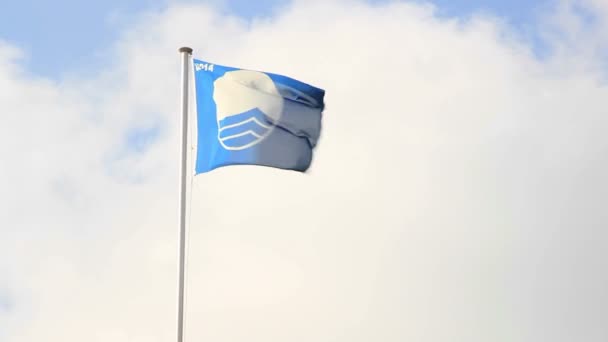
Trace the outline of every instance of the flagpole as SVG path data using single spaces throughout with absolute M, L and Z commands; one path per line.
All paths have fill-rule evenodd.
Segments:
M 181 109 L 182 113 L 181 120 L 181 164 L 180 171 L 181 175 L 180 184 L 180 192 L 179 209 L 180 213 L 179 224 L 179 261 L 177 323 L 177 342 L 183 342 L 184 322 L 184 305 L 185 257 L 186 213 L 187 169 L 188 121 L 188 108 L 189 80 L 188 80 L 190 68 L 190 57 L 193 50 L 188 47 L 180 47 L 182 72 L 181 79 L 182 83 L 181 94 Z

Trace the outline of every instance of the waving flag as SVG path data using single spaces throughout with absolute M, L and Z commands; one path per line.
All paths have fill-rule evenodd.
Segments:
M 198 128 L 196 173 L 207 172 L 221 166 L 234 165 L 259 165 L 299 171 L 306 171 L 311 163 L 313 150 L 320 136 L 322 111 L 324 107 L 324 90 L 312 86 L 285 76 L 262 72 L 222 66 L 194 59 Z

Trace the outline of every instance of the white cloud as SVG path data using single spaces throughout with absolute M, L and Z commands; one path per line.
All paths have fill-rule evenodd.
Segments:
M 178 144 L 177 140 L 179 71 L 177 47 L 190 44 L 198 57 L 218 63 L 287 74 L 327 89 L 324 132 L 310 175 L 253 167 L 233 167 L 196 177 L 193 187 L 187 340 L 247 341 L 407 341 L 605 341 L 608 335 L 602 319 L 606 316 L 606 216 L 603 206 L 608 191 L 605 130 L 608 89 L 598 68 L 606 48 L 592 33 L 605 35 L 608 15 L 601 2 L 588 1 L 600 24 L 576 32 L 566 5 L 547 18 L 554 32 L 574 32 L 570 35 L 549 35 L 556 52 L 549 60 L 536 60 L 528 47 L 493 17 L 478 17 L 466 22 L 434 17 L 432 7 L 411 4 L 367 5 L 352 1 L 298 1 L 276 17 L 247 21 L 221 15 L 203 6 L 173 4 L 164 12 L 146 14 L 116 45 L 115 67 L 53 83 L 24 73 L 18 65 L 19 51 L 0 45 L 0 148 L 6 162 L 0 170 L 1 203 L 0 223 L 0 341 L 164 341 L 173 339 L 174 324 Z M 128 132 L 159 127 L 160 139 L 140 152 L 127 148 Z

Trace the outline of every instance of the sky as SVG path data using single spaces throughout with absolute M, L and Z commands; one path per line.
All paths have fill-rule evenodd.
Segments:
M 0 207 L 0 342 L 59 341 L 172 341 L 175 337 L 179 138 L 179 46 L 192 46 L 196 57 L 222 64 L 288 75 L 327 90 L 322 133 L 311 170 L 305 174 L 251 166 L 227 167 L 189 179 L 186 341 L 437 341 L 606 342 L 608 216 L 604 207 L 608 196 L 607 121 L 608 4 L 601 0 L 536 2 L 307 0 L 246 2 L 152 1 L 99 3 L 25 1 L 0 4 Z M 191 138 L 191 158 L 196 147 Z
M 128 2 L 115 0 L 88 2 L 73 0 L 61 0 L 50 2 L 35 0 L 17 1 L 0 3 L 0 30 L 3 39 L 24 50 L 26 55 L 24 65 L 35 74 L 53 78 L 58 78 L 65 74 L 85 69 L 90 65 L 109 64 L 107 53 L 112 44 L 129 25 L 143 12 L 163 11 L 173 0 L 137 0 Z M 483 11 L 500 17 L 533 40 L 539 54 L 545 53 L 546 47 L 537 35 L 537 19 L 553 2 L 546 0 L 483 1 L 479 0 L 437 0 L 432 2 L 437 8 L 438 16 L 465 18 Z M 278 0 L 261 0 L 257 1 L 239 0 L 217 1 L 206 1 L 221 11 L 247 19 L 269 16 L 290 2 Z M 388 0 L 374 0 L 369 3 L 383 4 Z

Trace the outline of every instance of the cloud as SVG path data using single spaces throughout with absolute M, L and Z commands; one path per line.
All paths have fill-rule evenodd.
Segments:
M 1 169 L 0 298 L 7 298 L 10 310 L 0 311 L 0 341 L 165 341 L 174 338 L 178 138 L 179 46 L 192 45 L 197 57 L 222 64 L 286 74 L 327 89 L 324 132 L 309 175 L 255 167 L 232 167 L 196 177 L 193 182 L 190 234 L 187 340 L 247 341 L 371 341 L 496 341 L 606 341 L 608 333 L 602 322 L 606 314 L 606 216 L 603 204 L 608 193 L 605 100 L 608 94 L 600 58 L 607 49 L 598 37 L 605 34 L 608 12 L 600 2 L 584 2 L 584 9 L 595 16 L 594 24 L 576 28 L 577 12 L 565 2 L 544 19 L 554 54 L 541 61 L 510 28 L 491 16 L 475 16 L 468 21 L 436 17 L 433 6 L 407 3 L 367 4 L 354 1 L 296 1 L 278 15 L 245 21 L 196 4 L 172 4 L 164 11 L 146 13 L 115 43 L 115 66 L 52 82 L 22 70 L 18 49 L 0 45 L 0 149 L 7 163 Z

